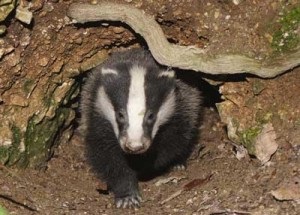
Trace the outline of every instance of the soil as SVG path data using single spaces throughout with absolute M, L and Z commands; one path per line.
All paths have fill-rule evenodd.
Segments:
M 186 171 L 172 171 L 151 180 L 140 182 L 140 188 L 144 199 L 140 209 L 115 209 L 113 202 L 113 196 L 105 191 L 105 185 L 96 177 L 87 164 L 84 152 L 84 144 L 76 132 L 70 142 L 60 144 L 45 170 L 35 170 L 31 169 L 21 170 L 0 166 L 0 205 L 8 210 L 10 214 L 146 214 L 285 214 L 300 214 L 300 204 L 295 201 L 277 201 L 270 192 L 280 187 L 282 183 L 294 181 L 294 186 L 299 186 L 300 165 L 300 149 L 296 147 L 281 146 L 268 164 L 262 166 L 257 159 L 247 156 L 241 160 L 237 159 L 236 146 L 226 139 L 226 132 L 213 105 L 207 106 L 203 114 L 204 116 L 199 143 L 189 161 Z M 275 23 L 283 9 L 300 3 L 296 1 L 278 1 L 272 0 L 264 1 L 252 0 L 246 1 L 230 0 L 208 1 L 194 1 L 190 0 L 180 1 L 173 0 L 145 1 L 126 1 L 116 0 L 116 2 L 128 2 L 154 15 L 162 27 L 170 42 L 186 45 L 196 45 L 206 49 L 209 54 L 232 52 L 237 52 L 261 58 L 272 54 L 270 26 Z M 43 8 L 35 9 L 35 26 L 31 29 L 24 28 L 20 23 L 13 21 L 8 29 L 8 35 L 11 39 L 7 43 L 17 43 L 14 38 L 22 37 L 21 32 L 31 36 L 31 44 L 26 50 L 26 55 L 20 55 L 29 58 L 34 52 L 36 59 L 26 62 L 27 70 L 23 70 L 15 77 L 14 81 L 24 76 L 30 70 L 32 74 L 36 73 L 34 60 L 42 59 L 38 53 L 57 55 L 80 62 L 84 57 L 76 59 L 80 49 L 85 57 L 87 50 L 106 48 L 125 48 L 140 42 L 131 31 L 121 29 L 122 38 L 118 33 L 119 27 L 107 27 L 99 25 L 89 25 L 89 34 L 84 34 L 81 29 L 69 26 L 59 26 L 65 15 L 66 10 L 71 1 L 58 1 L 53 0 L 46 3 Z M 48 40 L 41 33 L 45 26 L 51 26 L 56 29 L 52 36 L 55 43 L 51 43 L 48 51 L 44 53 L 43 43 Z M 66 47 L 58 43 L 71 43 L 69 50 L 76 43 L 76 54 L 60 52 Z M 75 38 L 70 38 L 70 33 L 75 34 L 85 37 L 79 41 Z M 182 190 L 178 196 L 168 200 L 168 197 Z M 11 86 L 1 84 L 1 90 L 9 89 Z M 7 74 L 0 82 L 9 83 L 6 79 Z M 299 91 L 294 94 L 298 99 Z
M 300 205 L 290 201 L 278 201 L 270 194 L 271 190 L 276 190 L 282 181 L 294 178 L 299 172 L 300 157 L 292 150 L 280 149 L 285 151 L 285 156 L 274 156 L 271 163 L 263 167 L 257 159 L 247 158 L 240 160 L 236 158 L 234 146 L 226 140 L 225 132 L 216 112 L 213 108 L 206 108 L 204 112 L 204 122 L 200 129 L 202 134 L 195 150 L 188 162 L 187 170 L 181 171 L 171 171 L 148 181 L 140 182 L 140 187 L 144 201 L 139 209 L 115 209 L 112 194 L 107 194 L 105 185 L 96 178 L 87 163 L 84 154 L 84 145 L 79 136 L 75 135 L 69 143 L 61 144 L 49 163 L 46 171 L 8 169 L 2 166 L 0 174 L 1 204 L 12 214 L 24 215 L 31 214 L 262 214 L 300 214 Z M 178 196 L 168 201 L 168 198 L 184 187 L 189 187 Z

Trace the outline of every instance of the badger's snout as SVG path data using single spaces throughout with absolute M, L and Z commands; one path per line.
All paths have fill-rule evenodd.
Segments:
M 139 139 L 131 139 L 127 136 L 123 136 L 125 137 L 120 138 L 120 143 L 121 147 L 125 152 L 133 154 L 139 154 L 143 153 L 147 151 L 151 144 L 151 140 L 149 138 L 143 137 Z

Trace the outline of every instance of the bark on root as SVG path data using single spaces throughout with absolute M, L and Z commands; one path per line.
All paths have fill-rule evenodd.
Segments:
M 87 3 L 73 3 L 68 10 L 68 16 L 77 22 L 82 23 L 98 21 L 120 21 L 125 23 L 131 27 L 135 32 L 139 34 L 145 39 L 152 54 L 157 61 L 161 64 L 182 69 L 192 70 L 210 74 L 228 74 L 247 73 L 256 75 L 260 77 L 269 78 L 274 77 L 291 69 L 299 65 L 300 63 L 300 46 L 295 52 L 267 60 L 262 61 L 242 55 L 237 54 L 233 54 L 210 56 L 207 55 L 204 50 L 191 46 L 185 46 L 175 45 L 168 42 L 161 28 L 154 18 L 141 10 L 129 5 L 112 3 L 100 3 L 96 5 L 92 5 Z

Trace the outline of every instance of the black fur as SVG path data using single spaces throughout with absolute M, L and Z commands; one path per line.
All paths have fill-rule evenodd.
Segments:
M 149 52 L 139 49 L 133 50 L 115 54 L 107 61 L 103 64 L 95 68 L 89 77 L 83 89 L 81 106 L 82 116 L 82 128 L 84 137 L 87 147 L 87 155 L 90 163 L 93 168 L 100 177 L 105 180 L 115 196 L 117 206 L 123 207 L 138 206 L 141 200 L 138 187 L 138 178 L 142 176 L 147 175 L 164 170 L 176 164 L 184 164 L 189 156 L 197 139 L 199 119 L 200 101 L 200 96 L 198 90 L 189 86 L 181 81 L 169 78 L 156 78 L 159 71 L 167 69 L 156 63 Z M 129 71 L 130 66 L 137 64 L 147 69 L 147 73 L 145 82 L 146 92 L 146 107 L 158 111 L 159 107 L 171 90 L 175 88 L 176 102 L 175 111 L 171 118 L 163 125 L 159 127 L 159 129 L 149 149 L 145 153 L 133 155 L 125 153 L 121 148 L 117 138 L 109 121 L 95 110 L 95 103 L 99 86 L 106 85 L 107 93 L 116 111 L 125 107 L 126 105 L 130 80 Z M 102 68 L 109 68 L 121 71 L 122 79 L 114 79 L 108 74 L 103 81 L 100 72 Z

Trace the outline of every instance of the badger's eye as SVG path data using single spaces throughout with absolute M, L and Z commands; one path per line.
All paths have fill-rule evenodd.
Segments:
M 118 121 L 120 122 L 124 122 L 125 120 L 125 113 L 122 111 L 118 111 L 116 115 Z
M 146 119 L 147 123 L 151 124 L 151 122 L 152 124 L 154 120 L 155 122 L 155 117 L 156 117 L 154 113 L 152 112 L 148 112 L 146 116 Z

